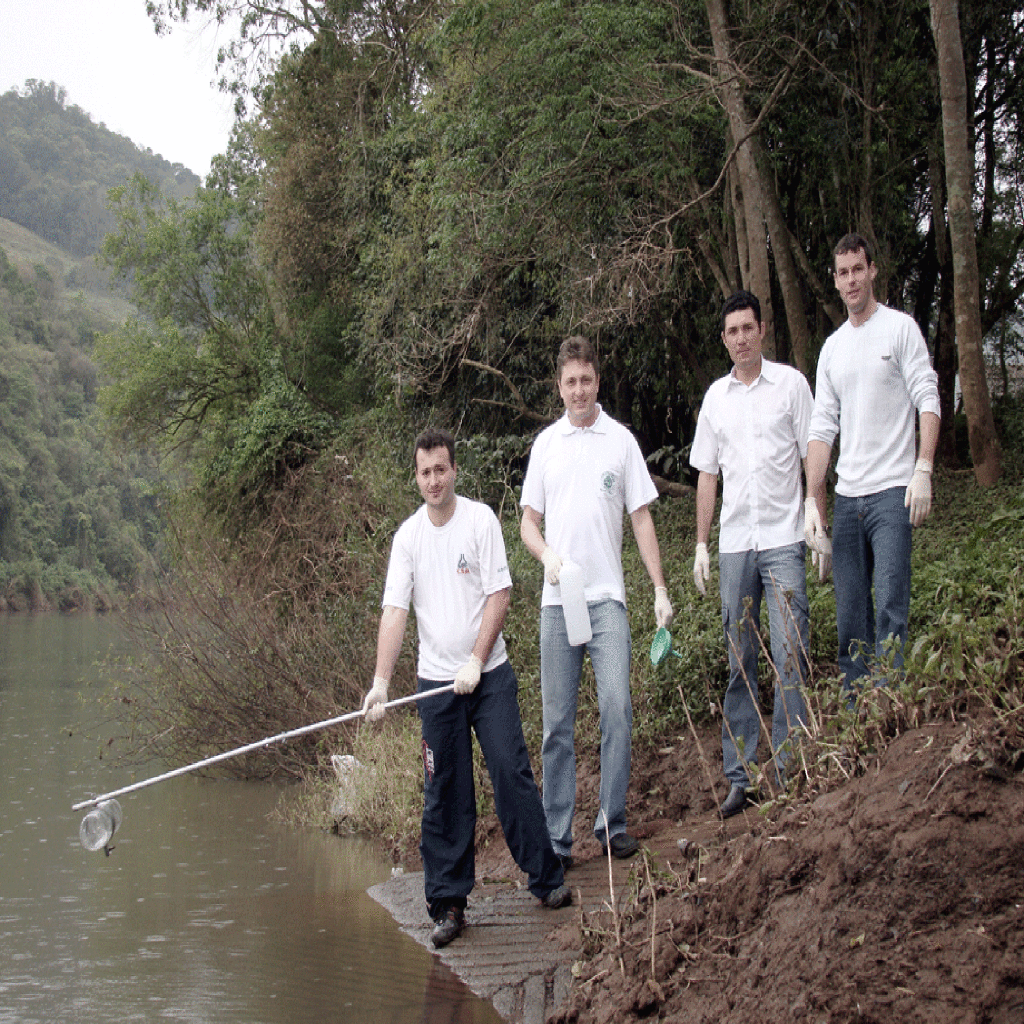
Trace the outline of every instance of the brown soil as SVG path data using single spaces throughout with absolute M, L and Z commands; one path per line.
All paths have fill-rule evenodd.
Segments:
M 715 762 L 713 796 L 695 744 L 687 739 L 634 757 L 630 826 L 653 854 L 653 893 L 642 858 L 636 858 L 636 891 L 620 912 L 621 944 L 617 946 L 611 914 L 570 939 L 587 950 L 568 998 L 553 1019 L 559 1024 L 640 1020 L 714 1022 L 751 1021 L 900 1024 L 1023 1024 L 1024 1010 L 1024 730 L 957 721 L 905 732 L 841 788 L 759 812 L 754 808 L 723 823 L 715 811 L 726 790 Z M 503 873 L 511 860 L 494 821 L 482 822 L 478 872 Z M 597 776 L 581 765 L 577 821 L 586 827 L 596 806 Z M 599 856 L 598 845 L 588 837 L 576 843 L 575 856 Z M 720 751 L 714 733 L 703 732 L 700 739 L 709 758 Z

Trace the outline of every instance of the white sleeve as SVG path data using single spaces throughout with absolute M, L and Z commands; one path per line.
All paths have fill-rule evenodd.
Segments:
M 831 446 L 839 432 L 840 416 L 840 404 L 839 399 L 832 385 L 828 370 L 830 348 L 827 341 L 820 354 L 817 369 L 814 405 L 809 428 L 809 439 L 819 440 Z
M 925 341 L 917 324 L 912 318 L 908 318 L 909 322 L 906 330 L 901 333 L 899 355 L 901 371 L 910 397 L 919 412 L 930 412 L 940 416 L 940 408 L 937 384 L 937 375 L 931 364 Z
M 487 506 L 483 506 L 480 522 L 476 530 L 479 547 L 479 559 L 481 586 L 484 594 L 488 596 L 511 587 L 511 581 L 506 550 L 500 524 L 493 510 Z
M 811 418 L 813 412 L 814 402 L 810 387 L 802 372 L 796 371 L 800 377 L 795 383 L 793 398 L 793 422 L 794 432 L 801 458 L 806 458 Z
M 545 499 L 543 481 L 543 442 L 542 437 L 538 437 L 532 447 L 522 488 L 520 500 L 520 507 L 530 507 L 543 516 L 545 509 Z
M 409 610 L 414 584 L 414 566 L 407 524 L 403 524 L 396 533 L 393 540 L 382 602 L 382 606 L 390 606 Z
M 699 471 L 717 476 L 720 470 L 719 459 L 719 448 L 708 409 L 709 399 L 706 393 L 700 410 L 695 434 L 691 447 L 689 459 L 691 465 Z
M 640 508 L 651 503 L 657 499 L 658 493 L 651 477 L 650 472 L 638 443 L 634 435 L 623 427 L 627 434 L 625 460 L 625 483 L 624 494 L 626 511 L 631 514 Z

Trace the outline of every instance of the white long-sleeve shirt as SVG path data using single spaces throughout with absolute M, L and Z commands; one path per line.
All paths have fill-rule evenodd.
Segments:
M 808 437 L 832 445 L 837 434 L 841 435 L 836 492 L 847 497 L 857 497 L 908 484 L 913 474 L 916 456 L 915 411 L 940 414 L 936 372 L 932 368 L 924 339 L 913 317 L 881 304 L 864 324 L 855 327 L 848 320 L 826 340 L 818 360 L 815 401 Z

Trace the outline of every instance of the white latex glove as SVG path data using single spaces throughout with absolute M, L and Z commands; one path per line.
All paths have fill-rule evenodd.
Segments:
M 388 699 L 389 681 L 375 675 L 372 687 L 364 699 L 363 711 L 366 722 L 376 722 L 381 720 L 386 712 L 384 706 Z
M 932 498 L 931 476 L 933 467 L 931 462 L 923 459 L 917 459 L 913 476 L 906 490 L 905 501 L 905 507 L 910 510 L 910 521 L 912 526 L 917 527 L 921 525 L 930 513 Z
M 557 585 L 559 582 L 562 564 L 562 559 L 550 546 L 546 546 L 542 554 L 541 560 L 543 564 L 547 581 L 552 585 Z
M 808 546 L 812 551 L 820 553 L 824 551 L 824 544 L 828 544 L 828 553 L 831 557 L 831 544 L 828 538 L 827 533 L 819 512 L 817 502 L 813 496 L 808 496 L 805 500 L 805 540 Z
M 674 612 L 668 594 L 667 588 L 659 586 L 655 588 L 655 604 L 654 608 L 655 612 L 656 623 L 659 628 L 668 628 L 671 624 L 674 617 Z
M 480 680 L 482 668 L 482 662 L 475 654 L 471 654 L 469 661 L 457 671 L 454 682 L 454 693 L 460 695 L 466 695 L 473 692 Z
M 811 549 L 811 556 L 812 566 L 817 567 L 819 583 L 824 584 L 831 572 L 832 556 L 832 548 L 830 539 L 826 537 L 820 541 L 822 548 L 820 551 Z
M 706 596 L 706 584 L 710 576 L 710 562 L 708 550 L 706 543 L 701 542 L 696 544 L 693 572 L 693 577 L 695 585 L 702 596 Z

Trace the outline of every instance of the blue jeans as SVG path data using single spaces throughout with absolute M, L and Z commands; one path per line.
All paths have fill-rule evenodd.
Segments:
M 907 635 L 910 595 L 912 530 L 905 504 L 905 488 L 899 487 L 856 498 L 836 494 L 833 523 L 833 570 L 836 600 L 839 665 L 844 677 L 844 689 L 849 690 L 870 671 L 865 654 L 883 657 L 885 640 L 891 636 L 898 642 L 893 667 L 902 666 L 902 647 Z
M 781 749 L 792 731 L 807 720 L 802 687 L 807 671 L 807 655 L 809 648 L 809 609 L 806 591 L 805 544 L 800 542 L 767 550 L 719 553 L 720 588 L 723 624 L 731 674 L 723 702 L 723 770 L 730 784 L 748 784 L 747 763 L 756 763 L 760 721 L 757 706 L 760 608 L 763 595 L 768 605 L 772 664 L 776 669 L 775 694 L 771 741 L 777 772 L 781 775 L 787 755 Z
M 540 639 L 543 710 L 543 802 L 549 835 L 556 854 L 570 853 L 576 790 L 576 765 L 574 737 L 579 685 L 585 651 L 589 651 L 594 671 L 601 724 L 601 753 L 600 810 L 594 825 L 594 833 L 600 842 L 626 831 L 625 804 L 630 772 L 632 715 L 630 692 L 631 642 L 626 607 L 611 599 L 588 604 L 593 636 L 586 645 L 569 646 L 562 607 L 545 605 L 541 611 Z
M 468 696 L 444 693 L 417 702 L 421 722 L 424 769 L 424 802 L 420 847 L 424 870 L 425 894 L 430 917 L 436 920 L 451 906 L 463 907 L 475 881 L 475 851 L 476 796 L 473 776 L 472 735 L 475 731 L 492 782 L 495 806 L 509 850 L 519 867 L 527 874 L 529 891 L 540 899 L 562 884 L 563 872 L 550 843 L 540 797 L 531 768 L 521 724 L 517 680 L 508 660 L 482 675 L 478 686 Z M 418 693 L 445 684 L 418 679 Z

